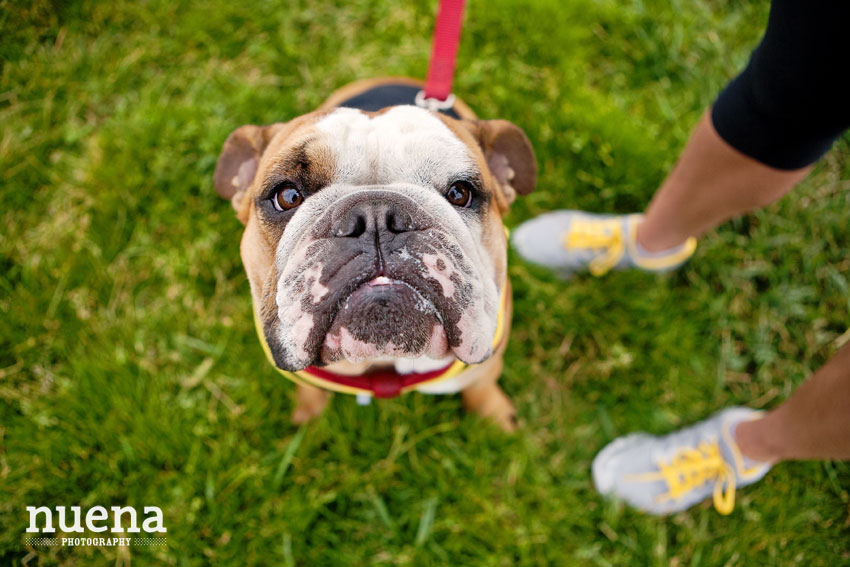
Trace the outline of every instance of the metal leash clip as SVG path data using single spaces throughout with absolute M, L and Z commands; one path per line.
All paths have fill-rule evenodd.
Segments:
M 441 101 L 441 100 L 434 98 L 425 98 L 425 90 L 421 90 L 416 94 L 415 101 L 416 106 L 432 111 L 436 111 L 445 110 L 453 108 L 456 98 L 454 94 L 450 93 L 446 99 Z

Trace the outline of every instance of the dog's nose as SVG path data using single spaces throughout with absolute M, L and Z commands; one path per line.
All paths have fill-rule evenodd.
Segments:
M 411 214 L 395 203 L 367 202 L 356 204 L 334 221 L 333 234 L 338 237 L 358 238 L 366 234 L 386 232 L 397 234 L 418 230 L 418 227 Z

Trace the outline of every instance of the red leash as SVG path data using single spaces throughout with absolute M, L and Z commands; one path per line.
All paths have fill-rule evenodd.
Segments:
M 465 0 L 440 0 L 439 9 L 436 22 L 427 77 L 424 89 L 424 106 L 436 105 L 442 107 L 439 102 L 448 102 L 451 93 L 457 53 L 459 44 Z

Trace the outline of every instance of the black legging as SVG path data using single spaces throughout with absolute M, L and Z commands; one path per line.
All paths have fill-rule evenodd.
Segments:
M 728 85 L 715 102 L 711 116 L 714 127 L 723 139 L 739 151 L 767 165 L 784 170 L 798 169 L 816 161 L 826 152 L 845 129 L 850 128 L 850 0 L 773 0 L 766 31 L 761 43 L 754 51 L 746 69 Z

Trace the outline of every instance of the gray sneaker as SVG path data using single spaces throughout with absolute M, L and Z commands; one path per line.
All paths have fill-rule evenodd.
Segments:
M 641 214 L 619 215 L 593 214 L 575 210 L 562 210 L 544 214 L 523 223 L 512 232 L 512 246 L 527 261 L 544 266 L 565 277 L 580 271 L 588 271 L 595 276 L 603 275 L 612 269 L 636 268 L 654 272 L 663 272 L 677 268 L 688 260 L 696 248 L 696 239 L 690 238 L 683 244 L 667 251 L 652 253 L 641 251 L 636 242 L 636 230 L 643 218 Z
M 743 456 L 734 440 L 734 428 L 741 422 L 759 418 L 763 412 L 741 407 L 733 407 L 719 412 L 708 419 L 691 426 L 663 436 L 654 436 L 643 433 L 632 434 L 615 439 L 598 453 L 592 464 L 593 481 L 600 494 L 616 496 L 635 507 L 649 513 L 663 515 L 684 510 L 712 496 L 715 508 L 722 514 L 730 514 L 734 508 L 735 489 L 759 481 L 771 469 L 771 464 L 751 460 Z

